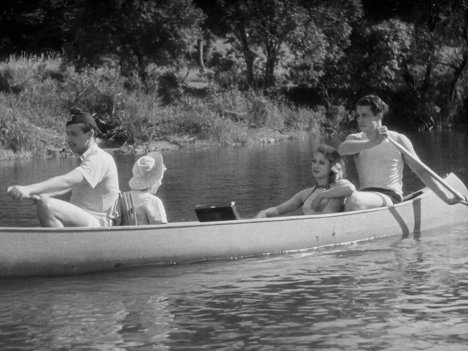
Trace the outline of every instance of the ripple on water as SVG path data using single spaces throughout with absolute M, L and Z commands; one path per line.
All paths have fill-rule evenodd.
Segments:
M 462 230 L 452 232 L 449 239 L 435 235 L 423 237 L 419 240 L 393 238 L 327 251 L 241 260 L 166 267 L 151 267 L 111 273 L 52 279 L 47 278 L 10 281 L 3 284 L 0 290 L 0 349 L 5 350 L 94 350 L 166 349 L 175 350 L 233 350 L 310 349 L 333 350 L 404 350 L 411 346 L 411 350 L 460 350 L 468 344 L 468 268 L 466 226 Z

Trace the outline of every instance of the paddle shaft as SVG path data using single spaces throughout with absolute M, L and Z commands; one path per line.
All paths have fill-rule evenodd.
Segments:
M 455 196 L 460 200 L 458 201 L 468 205 L 466 197 L 461 194 L 437 174 L 420 160 L 416 157 L 403 146 L 396 141 L 389 137 L 386 138 L 407 157 L 417 163 L 428 173 Z

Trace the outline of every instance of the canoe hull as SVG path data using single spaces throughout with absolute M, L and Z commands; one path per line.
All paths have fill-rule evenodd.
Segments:
M 422 195 L 410 201 L 390 207 L 361 211 L 313 216 L 298 216 L 251 220 L 242 220 L 204 223 L 194 222 L 185 222 L 151 226 L 100 228 L 0 228 L 0 278 L 45 275 L 60 275 L 84 273 L 108 270 L 124 267 L 176 263 L 255 256 L 276 253 L 300 251 L 394 235 L 407 235 L 465 222 L 468 217 L 468 206 L 460 204 L 450 206 L 445 204 L 430 191 L 424 188 Z M 462 194 L 468 195 L 467 187 L 452 173 L 446 180 Z

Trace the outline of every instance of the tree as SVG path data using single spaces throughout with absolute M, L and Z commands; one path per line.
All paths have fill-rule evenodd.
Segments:
M 111 57 L 117 58 L 123 73 L 128 74 L 136 71 L 144 83 L 147 78 L 146 68 L 151 63 L 175 66 L 184 60 L 191 47 L 200 35 L 200 24 L 203 19 L 202 11 L 192 5 L 191 0 L 112 0 L 105 2 L 97 2 L 90 0 L 80 0 L 71 15 L 69 31 L 71 44 L 66 51 L 68 58 L 82 66 L 102 63 L 104 59 Z
M 295 70 L 308 69 L 317 65 L 321 67 L 322 63 L 337 55 L 349 41 L 348 38 L 351 32 L 350 22 L 355 20 L 361 16 L 360 1 L 332 0 L 326 2 L 315 0 L 311 1 L 297 0 L 218 0 L 217 14 L 220 20 L 212 25 L 225 34 L 232 35 L 235 46 L 243 55 L 245 60 L 247 73 L 247 81 L 250 86 L 255 86 L 255 65 L 260 66 L 263 72 L 263 86 L 267 88 L 273 86 L 276 80 L 275 71 L 281 67 L 286 74 L 289 69 Z
M 402 64 L 406 61 L 409 50 L 412 43 L 412 38 L 414 27 L 410 24 L 395 19 L 382 22 L 378 24 L 363 27 L 356 35 L 354 40 L 353 47 L 348 56 L 349 62 L 349 67 L 352 73 L 352 89 L 356 95 L 360 95 L 362 91 L 394 91 L 401 83 L 401 78 Z
M 362 0 L 369 18 L 376 22 L 393 18 L 398 18 L 414 27 L 411 46 L 406 59 L 402 64 L 401 76 L 407 87 L 407 94 L 413 97 L 413 104 L 421 105 L 421 110 L 428 110 L 423 105 L 439 105 L 442 110 L 442 115 L 447 116 L 447 124 L 457 112 L 463 99 L 461 85 L 468 62 L 468 5 L 466 0 L 414 0 L 410 2 L 405 2 L 398 0 L 382 0 L 377 3 L 372 0 Z M 424 115 L 417 117 L 424 119 Z
M 263 72 L 263 86 L 268 88 L 274 85 L 275 79 L 274 73 L 283 53 L 284 46 L 293 40 L 297 28 L 306 21 L 306 11 L 300 5 L 298 0 L 219 0 L 209 7 L 205 5 L 204 9 L 208 14 L 208 23 L 212 31 L 221 36 L 232 37 L 230 43 L 243 55 L 246 68 L 247 84 L 252 87 L 256 87 L 255 78 L 255 64 L 259 66 Z
M 446 60 L 442 61 L 452 70 L 452 75 L 450 80 L 447 105 L 450 118 L 456 110 L 457 101 L 460 101 L 462 97 L 457 96 L 457 87 L 467 69 L 468 63 L 468 2 L 464 0 L 455 0 L 450 2 L 446 8 L 444 20 L 442 22 L 445 37 L 449 39 L 447 47 L 445 48 L 448 53 Z M 455 106 L 455 111 L 451 109 Z
M 304 0 L 303 2 L 308 12 L 308 21 L 304 31 L 298 37 L 298 45 L 292 46 L 297 61 L 302 67 L 302 73 L 306 74 L 301 83 L 311 86 L 320 86 L 326 91 L 330 89 L 343 88 L 347 89 L 349 84 L 349 68 L 346 56 L 351 44 L 351 37 L 355 27 L 363 17 L 363 10 L 360 0 L 333 0 L 324 2 L 317 0 L 312 1 Z M 296 68 L 296 73 L 301 70 Z
M 465 0 L 443 0 L 425 1 L 421 0 L 414 2 L 412 12 L 414 16 L 408 19 L 415 27 L 411 49 L 404 67 L 404 78 L 411 94 L 415 96 L 416 102 L 420 105 L 436 105 L 438 109 L 442 109 L 441 115 L 445 116 L 446 120 L 440 122 L 449 124 L 458 112 L 463 98 L 457 88 L 459 87 L 468 63 L 468 6 Z M 421 116 L 417 118 L 423 119 L 427 116 Z
M 0 2 L 0 51 L 3 56 L 20 53 L 30 53 L 39 54 L 45 51 L 58 52 L 61 50 L 64 41 L 63 34 L 63 14 L 68 5 L 69 1 L 65 0 L 44 0 L 40 1 L 24 0 L 4 0 Z

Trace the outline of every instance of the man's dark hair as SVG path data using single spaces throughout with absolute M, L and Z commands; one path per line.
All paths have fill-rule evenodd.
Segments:
M 82 130 L 85 133 L 89 132 L 90 130 L 94 130 L 96 135 L 100 133 L 100 131 L 93 116 L 86 112 L 85 112 L 78 108 L 72 108 L 70 111 L 71 118 L 68 122 L 67 120 L 66 126 L 67 126 L 71 124 L 82 124 L 83 126 Z
M 371 111 L 376 115 L 381 114 L 382 114 L 382 119 L 388 112 L 389 108 L 387 104 L 381 99 L 378 96 L 374 95 L 366 95 L 358 100 L 356 104 L 356 106 L 370 106 Z

